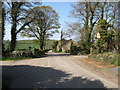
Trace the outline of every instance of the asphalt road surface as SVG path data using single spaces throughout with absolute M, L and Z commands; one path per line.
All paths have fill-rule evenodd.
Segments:
M 67 54 L 61 54 L 49 53 L 48 56 L 40 58 L 26 60 L 12 61 L 6 61 L 2 62 L 2 72 L 3 82 L 8 82 L 6 83 L 10 85 L 10 88 L 118 88 L 118 84 L 111 82 L 106 79 L 99 76 L 83 67 L 78 64 L 74 61 L 75 60 L 70 59 L 74 57 Z M 87 56 L 79 56 L 80 59 L 87 58 Z

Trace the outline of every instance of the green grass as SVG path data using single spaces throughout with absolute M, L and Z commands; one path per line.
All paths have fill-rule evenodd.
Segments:
M 26 44 L 17 43 L 16 50 L 21 49 L 29 49 L 29 47 L 34 48 L 39 48 L 39 45 L 29 43 L 29 44 L 24 43 Z
M 29 49 L 30 46 L 32 49 L 32 53 L 34 49 L 34 48 L 39 49 L 39 44 L 38 40 L 18 40 L 16 44 L 16 46 L 15 50 L 24 49 Z M 15 60 L 19 60 L 32 59 L 32 58 L 21 57 L 13 58 L 7 57 L 3 57 L 2 60 L 0 60 L 1 61 L 8 61 Z M 52 49 L 53 42 L 58 41 L 56 40 L 46 40 L 46 47 L 44 48 L 48 49 Z M 4 44 L 5 49 L 7 50 L 10 46 L 10 41 L 5 41 Z M 39 56 L 37 57 L 41 57 L 44 55 L 42 54 Z M 33 56 L 33 58 L 34 58 L 34 57 Z
M 34 48 L 39 49 L 39 45 L 37 40 L 18 40 L 16 46 L 15 50 L 24 49 L 29 49 L 30 46 L 32 49 L 31 51 L 34 52 Z M 0 60 L 1 61 L 6 61 L 17 60 L 21 60 L 30 59 L 38 57 L 42 57 L 43 55 L 43 53 L 40 53 L 39 56 L 29 57 L 15 57 L 17 58 L 4 57 L 1 59 Z M 46 49 L 52 49 L 53 42 L 57 40 L 47 40 L 46 45 Z M 5 41 L 4 44 L 5 49 L 7 50 L 8 49 L 10 45 L 10 41 Z
M 39 49 L 39 46 L 38 41 L 34 40 L 18 40 L 17 43 L 15 50 L 22 49 L 29 49 L 29 47 L 35 48 Z M 52 49 L 53 42 L 58 40 L 48 40 L 47 39 L 45 48 L 48 49 Z M 5 49 L 9 48 L 10 44 L 10 42 L 6 41 L 8 42 L 4 42 L 5 48 Z
M 46 49 L 52 49 L 53 43 L 58 40 L 47 40 L 46 43 Z
M 105 52 L 107 53 L 99 54 L 89 55 L 89 59 L 90 58 L 97 61 L 105 61 L 110 64 L 112 64 L 116 66 L 120 66 L 120 60 L 119 62 L 120 55 L 118 54 L 117 54 L 110 52 Z

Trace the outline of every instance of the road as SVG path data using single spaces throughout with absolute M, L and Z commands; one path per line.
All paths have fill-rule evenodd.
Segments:
M 8 83 L 9 84 L 11 88 L 116 88 L 119 86 L 115 83 L 111 82 L 106 79 L 99 76 L 78 64 L 72 59 L 73 57 L 66 54 L 57 54 L 51 53 L 47 56 L 42 58 L 31 59 L 27 60 L 11 61 L 6 61 L 2 62 L 2 69 L 3 81 Z M 87 58 L 87 56 L 79 56 L 80 59 Z

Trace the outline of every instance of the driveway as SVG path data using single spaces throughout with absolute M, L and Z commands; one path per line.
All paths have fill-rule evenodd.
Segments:
M 84 67 L 83 67 L 79 64 L 75 62 L 72 58 L 74 58 L 74 56 L 73 55 L 65 54 L 61 54 L 49 53 L 48 56 L 41 58 L 31 59 L 27 60 L 11 61 L 3 61 L 2 64 L 2 69 L 3 81 L 10 85 L 11 88 L 116 88 L 119 86 L 115 83 L 111 82 L 106 79 L 99 76 L 94 73 L 93 73 Z M 87 56 L 78 56 L 79 59 L 87 58 Z

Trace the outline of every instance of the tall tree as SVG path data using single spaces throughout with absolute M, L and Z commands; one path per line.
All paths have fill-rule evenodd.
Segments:
M 31 17 L 35 17 L 35 20 L 30 24 L 28 26 L 21 34 L 24 36 L 32 37 L 36 37 L 39 41 L 40 49 L 43 50 L 45 45 L 45 42 L 46 38 L 47 38 L 53 34 L 54 33 L 59 31 L 57 30 L 56 29 L 60 27 L 59 24 L 59 20 L 58 22 L 59 17 L 55 10 L 53 10 L 53 8 L 49 6 L 39 6 L 41 7 L 37 7 L 33 8 L 33 11 L 37 13 L 31 13 L 30 15 Z
M 2 2 L 2 55 L 4 55 L 4 46 L 3 42 L 5 29 L 5 22 L 6 12 L 4 2 Z
M 109 23 L 114 23 L 113 20 L 114 22 L 117 12 L 117 3 L 115 2 L 102 2 L 98 4 L 98 9 L 100 17 L 100 19 L 104 19 Z
M 31 19 L 30 21 L 29 17 L 30 19 L 29 14 L 28 12 L 30 8 L 34 7 L 35 4 L 40 5 L 40 3 L 36 3 L 26 2 L 21 2 L 17 1 L 19 2 L 7 2 L 9 6 L 10 14 L 9 12 L 10 15 L 12 27 L 11 25 L 11 51 L 14 51 L 16 45 L 16 41 L 18 33 L 19 33 L 23 30 L 25 26 L 31 23 L 34 19 Z
M 98 12 L 98 8 L 99 2 L 89 2 L 90 16 L 90 22 L 89 26 L 90 26 L 89 30 L 88 41 L 89 42 L 92 40 L 93 41 L 92 35 L 93 31 L 93 29 L 95 25 L 99 19 L 101 17 L 96 13 Z
M 0 45 L 0 59 L 2 59 L 2 44 L 1 42 Z M 0 29 L 0 41 L 2 42 L 2 29 Z M 2 27 L 2 15 L 0 15 L 0 27 Z M 0 12 L 2 12 L 2 2 L 0 0 Z
M 100 20 L 98 19 L 106 19 L 108 23 L 110 23 L 114 24 L 113 22 L 115 21 L 116 13 L 116 9 L 117 11 L 116 6 L 117 4 L 116 3 L 106 2 L 78 2 L 73 5 L 72 16 L 76 18 L 81 21 L 82 24 L 83 22 L 83 28 L 81 30 L 81 35 L 83 38 L 84 43 L 85 42 L 89 42 L 87 43 L 91 42 L 92 38 L 93 38 L 92 34 L 94 31 L 95 24 Z M 84 41 L 85 38 L 86 41 Z
M 98 12 L 98 6 L 99 2 L 77 2 L 77 3 L 73 5 L 73 11 L 72 12 L 74 13 L 72 13 L 74 17 L 80 19 L 83 24 L 83 27 L 81 31 L 81 36 L 84 37 L 83 40 L 83 42 L 87 42 L 89 43 L 91 40 L 91 34 L 96 23 L 99 19 L 100 17 L 98 14 L 99 10 Z M 84 40 L 85 37 L 85 41 Z
M 100 14 L 101 18 L 100 17 L 101 20 L 104 19 L 105 10 L 106 2 L 101 2 L 103 3 L 99 3 L 99 8 L 101 9 L 99 9 L 101 13 L 100 12 L 101 16 Z
M 60 47 L 59 51 L 62 51 L 62 44 L 64 40 L 63 36 L 64 36 L 63 28 L 60 33 L 61 37 L 60 35 Z
M 83 23 L 83 28 L 84 28 L 82 32 L 85 34 L 87 35 L 80 34 L 84 36 L 82 37 L 87 36 L 88 36 L 89 26 L 89 21 L 90 15 L 89 11 L 90 13 L 89 8 L 89 2 L 78 2 L 73 5 L 72 16 L 81 20 L 81 23 Z M 84 37 L 86 38 L 86 41 L 88 41 L 88 37 Z M 84 40 L 81 41 L 86 42 Z

